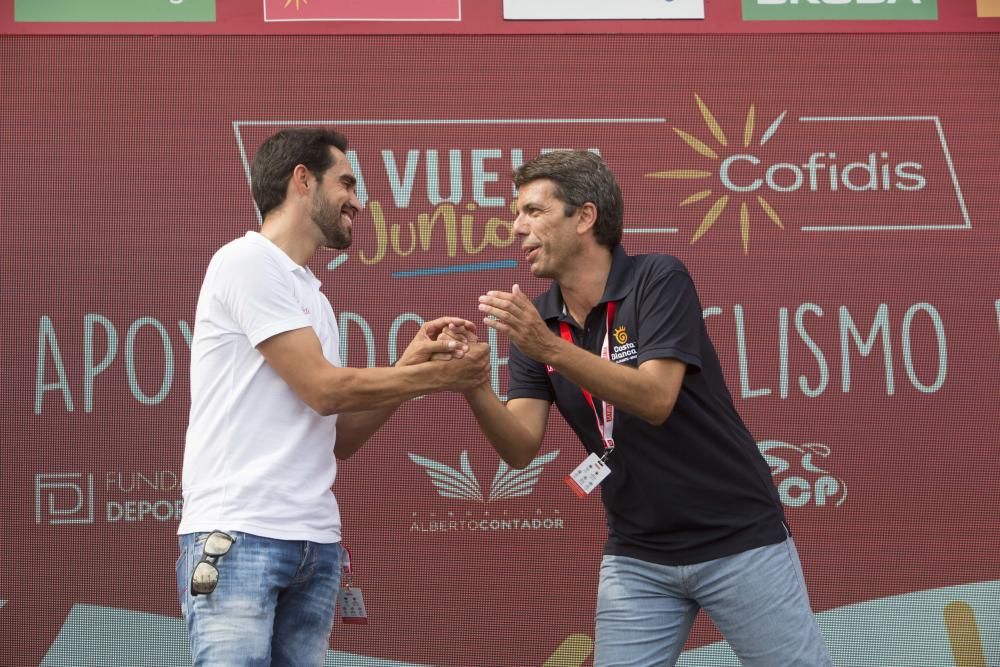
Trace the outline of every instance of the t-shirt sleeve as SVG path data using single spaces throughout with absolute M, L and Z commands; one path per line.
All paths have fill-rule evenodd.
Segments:
M 638 364 L 653 359 L 674 358 L 688 365 L 690 371 L 700 370 L 702 365 L 701 343 L 702 311 L 694 285 L 687 271 L 682 268 L 657 266 L 637 288 L 637 315 L 639 334 Z
M 218 283 L 220 287 L 218 294 L 221 306 L 227 310 L 230 316 L 254 347 L 271 337 L 283 332 L 311 326 L 310 322 L 294 292 L 288 271 L 266 255 L 254 253 L 233 253 L 223 259 L 219 267 Z
M 545 365 L 526 356 L 512 343 L 510 343 L 508 365 L 509 380 L 507 396 L 508 400 L 516 398 L 530 398 L 554 401 L 554 394 Z

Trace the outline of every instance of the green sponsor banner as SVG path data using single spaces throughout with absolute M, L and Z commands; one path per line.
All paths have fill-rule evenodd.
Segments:
M 149 23 L 172 22 L 216 22 L 216 0 L 15 0 L 14 7 L 14 22 L 128 22 Z
M 821 20 L 938 20 L 937 0 L 742 0 L 743 20 L 783 20 L 798 21 Z

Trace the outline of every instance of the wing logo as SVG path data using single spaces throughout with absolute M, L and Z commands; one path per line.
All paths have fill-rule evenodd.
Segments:
M 459 457 L 459 466 L 457 470 L 446 464 L 408 452 L 410 460 L 422 468 L 427 474 L 439 496 L 446 498 L 487 503 L 531 495 L 545 465 L 555 459 L 560 454 L 557 450 L 538 457 L 523 469 L 513 469 L 501 460 L 491 483 L 488 494 L 484 494 L 482 488 L 469 463 L 468 451 L 462 451 Z

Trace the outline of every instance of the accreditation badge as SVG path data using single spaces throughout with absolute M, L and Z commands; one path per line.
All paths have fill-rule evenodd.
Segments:
M 341 567 L 342 571 L 341 584 L 337 598 L 337 606 L 340 611 L 342 624 L 368 624 L 368 617 L 361 589 L 354 585 L 352 565 L 350 550 L 345 545 Z
M 596 488 L 611 472 L 610 468 L 596 454 L 592 453 L 563 480 L 579 498 L 583 498 Z
M 349 624 L 368 624 L 368 619 L 366 609 L 361 589 L 348 585 L 341 587 L 338 593 L 337 604 L 340 610 L 342 623 Z

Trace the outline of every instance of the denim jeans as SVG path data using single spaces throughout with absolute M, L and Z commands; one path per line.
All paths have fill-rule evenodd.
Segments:
M 754 549 L 723 558 L 690 565 L 669 566 L 618 556 L 604 556 L 601 564 L 596 617 L 594 667 L 647 667 L 674 666 L 700 608 L 708 613 L 745 667 L 832 667 L 833 663 L 811 610 L 801 567 L 794 544 L 789 537 L 785 542 Z
M 190 638 L 194 666 L 209 665 L 213 667 L 322 666 L 328 650 L 341 574 L 341 545 L 271 539 L 240 532 L 229 532 L 236 538 L 229 551 L 218 560 L 219 580 L 215 590 L 207 595 L 192 596 L 189 590 L 192 571 L 200 559 L 207 532 L 179 535 L 180 556 L 176 566 L 179 601 Z

